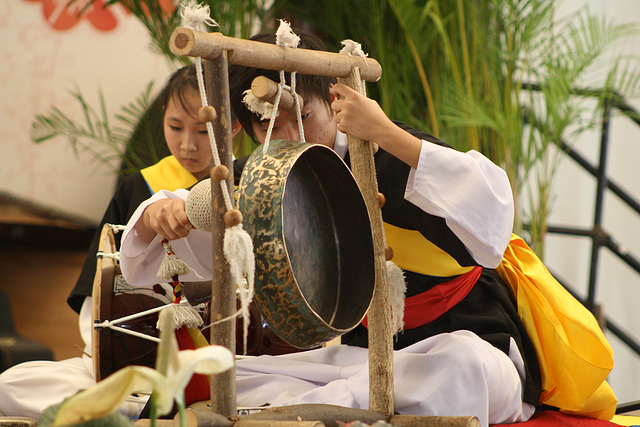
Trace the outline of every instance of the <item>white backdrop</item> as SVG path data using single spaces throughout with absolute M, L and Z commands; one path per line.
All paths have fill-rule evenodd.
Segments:
M 640 295 L 640 275 L 628 267 L 607 249 L 601 249 L 596 285 L 596 302 L 600 305 L 606 316 L 640 342 L 640 316 L 636 315 L 639 311 Z M 554 188 L 555 200 L 549 224 L 591 229 L 594 220 L 596 180 L 574 163 L 570 158 L 561 163 Z M 620 186 L 640 203 L 640 127 L 625 118 L 617 116 L 610 123 L 608 159 L 606 169 L 610 179 Z M 586 238 L 549 234 L 544 260 L 549 269 L 572 286 L 583 297 L 587 296 L 591 251 L 591 242 Z M 640 215 L 622 204 L 616 195 L 608 191 L 605 197 L 602 221 L 604 231 L 608 232 L 619 245 L 640 260 Z M 609 380 L 620 403 L 640 400 L 640 358 L 609 333 L 609 337 L 615 352 L 615 366 Z M 603 14 L 619 23 L 640 23 L 640 1 L 636 0 L 571 0 L 563 3 L 560 13 L 564 14 L 582 4 L 588 4 L 592 13 Z M 595 166 L 598 162 L 600 146 L 600 132 L 590 132 L 575 143 L 575 148 Z M 619 47 L 625 52 L 640 55 L 640 36 Z M 640 99 L 636 98 L 630 103 L 640 112 Z
M 80 106 L 67 91 L 79 88 L 93 108 L 98 108 L 98 92 L 102 90 L 112 119 L 122 106 L 131 102 L 143 91 L 149 81 L 154 80 L 157 90 L 171 71 L 161 55 L 151 52 L 146 30 L 138 21 L 119 6 L 110 8 L 118 24 L 112 31 L 100 31 L 86 18 L 67 30 L 57 30 L 44 18 L 43 9 L 47 5 L 67 2 L 46 0 L 3 0 L 0 5 L 0 119 L 0 190 L 49 207 L 96 221 L 100 219 L 115 188 L 115 177 L 106 167 L 91 162 L 92 157 L 87 154 L 76 156 L 65 139 L 53 140 L 37 145 L 30 141 L 29 129 L 35 115 L 48 112 L 50 106 L 54 105 L 76 120 L 83 122 Z
M 99 220 L 114 190 L 115 178 L 105 167 L 91 163 L 88 155 L 75 156 L 65 140 L 50 141 L 40 145 L 33 144 L 29 137 L 30 124 L 36 114 L 46 112 L 52 104 L 81 121 L 80 108 L 67 91 L 78 87 L 93 106 L 97 105 L 98 90 L 102 88 L 112 118 L 122 105 L 132 102 L 151 79 L 156 81 L 157 89 L 171 71 L 161 56 L 151 52 L 146 32 L 139 22 L 118 7 L 111 8 L 118 24 L 112 31 L 100 31 L 86 19 L 63 31 L 54 29 L 43 15 L 44 6 L 64 2 L 60 0 L 1 0 L 0 5 L 0 148 L 0 190 L 50 207 L 95 221 Z M 636 316 L 640 300 L 640 277 L 603 249 L 598 277 L 597 299 L 606 314 L 640 341 L 640 316 Z M 555 225 L 590 227 L 593 220 L 595 181 L 566 160 L 560 168 L 555 187 L 556 199 L 550 222 Z M 608 169 L 613 179 L 640 200 L 640 129 L 625 119 L 616 118 L 612 121 Z M 582 295 L 586 295 L 589 267 L 590 244 L 581 238 L 550 235 L 545 261 L 552 271 L 575 286 Z M 640 258 L 640 218 L 608 194 L 604 216 L 605 230 L 611 232 L 618 242 Z M 615 339 L 611 338 L 616 354 L 616 364 L 610 380 L 621 402 L 640 400 L 640 358 L 630 352 Z M 602 13 L 620 22 L 640 22 L 640 0 L 590 0 L 591 12 Z M 598 155 L 599 134 L 590 134 L 578 142 L 579 150 L 595 163 Z M 583 0 L 564 2 L 562 13 L 584 4 Z M 625 47 L 640 55 L 640 39 Z M 637 99 L 633 104 L 640 109 Z

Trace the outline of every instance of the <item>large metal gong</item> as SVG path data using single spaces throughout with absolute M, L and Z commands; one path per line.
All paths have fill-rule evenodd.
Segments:
M 253 239 L 256 261 L 256 280 L 255 301 L 269 325 L 284 340 L 297 348 L 312 348 L 343 334 L 357 326 L 365 315 L 370 304 L 375 284 L 373 241 L 369 217 L 362 194 L 351 172 L 339 156 L 327 146 L 283 140 L 270 141 L 266 154 L 260 146 L 250 157 L 245 167 L 239 184 L 238 205 L 243 214 L 244 226 Z

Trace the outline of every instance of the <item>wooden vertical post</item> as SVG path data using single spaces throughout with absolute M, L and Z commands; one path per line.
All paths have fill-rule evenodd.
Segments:
M 371 142 L 348 135 L 348 145 L 352 172 L 362 191 L 369 214 L 372 227 L 375 263 L 375 286 L 371 306 L 368 312 L 369 381 L 369 409 L 389 415 L 394 414 L 393 355 L 393 348 L 388 281 L 385 253 L 385 239 L 381 211 L 378 200 L 378 189 L 376 173 L 373 155 L 373 146 Z M 358 67 L 353 67 L 350 75 L 342 80 L 343 83 L 360 93 L 364 93 Z
M 212 281 L 211 322 L 231 317 L 236 312 L 236 286 L 232 279 L 229 265 L 224 256 L 223 249 L 223 242 L 226 226 L 223 218 L 226 208 L 219 183 L 211 179 L 212 227 Z M 226 184 L 233 195 L 232 130 L 231 113 L 229 101 L 229 89 L 227 53 L 224 49 L 217 58 L 205 61 L 205 85 L 207 89 L 208 103 L 216 108 L 218 118 L 213 123 L 215 137 L 221 164 L 226 165 L 231 172 Z M 211 408 L 213 412 L 231 417 L 237 414 L 235 367 L 225 372 L 211 376 Z M 211 328 L 210 343 L 225 346 L 235 355 L 236 342 L 235 317 L 215 325 Z

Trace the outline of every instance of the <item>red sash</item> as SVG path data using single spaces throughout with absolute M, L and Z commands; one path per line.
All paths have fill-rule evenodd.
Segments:
M 405 299 L 404 324 L 404 330 L 412 329 L 429 323 L 435 320 L 454 306 L 467 296 L 481 275 L 482 267 L 477 266 L 468 272 L 450 281 L 438 284 L 429 290 Z M 367 328 L 367 317 L 361 323 Z

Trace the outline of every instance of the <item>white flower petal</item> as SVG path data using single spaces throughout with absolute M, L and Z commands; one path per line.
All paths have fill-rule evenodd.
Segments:
M 152 368 L 141 366 L 128 366 L 116 372 L 90 388 L 78 393 L 67 400 L 61 407 L 56 417 L 54 425 L 72 425 L 104 417 L 117 410 L 130 394 L 137 391 L 147 391 L 152 389 L 158 393 L 158 411 L 163 414 L 167 413 L 172 409 L 173 397 L 170 385 L 166 378 Z
M 180 367 L 177 373 L 171 377 L 174 393 L 185 389 L 191 377 L 194 373 L 210 375 L 226 371 L 234 366 L 235 361 L 232 353 L 227 348 L 217 345 L 210 345 L 193 350 L 183 350 L 178 353 Z

